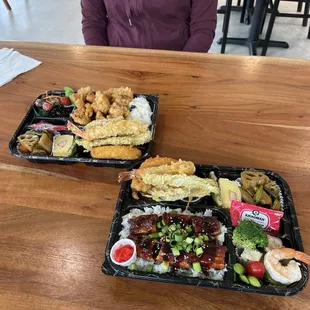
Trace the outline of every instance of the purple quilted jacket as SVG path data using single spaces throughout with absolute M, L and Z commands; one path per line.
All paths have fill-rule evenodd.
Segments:
M 217 18 L 216 14 L 217 4 L 217 0 L 81 0 L 81 4 L 83 17 L 82 24 L 84 38 L 87 45 L 95 45 L 158 49 L 198 52 L 208 52 L 214 38 Z

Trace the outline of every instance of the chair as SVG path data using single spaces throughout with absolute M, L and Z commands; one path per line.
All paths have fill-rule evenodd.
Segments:
M 9 0 L 3 0 L 3 2 L 8 10 L 11 11 L 12 9 L 8 1 Z
M 280 1 L 281 0 L 275 0 L 272 11 L 267 30 L 262 52 L 261 56 L 265 56 L 267 52 L 268 46 L 274 25 L 275 20 L 276 16 L 285 17 L 302 18 L 303 20 L 303 26 L 307 26 L 308 20 L 310 18 L 309 9 L 310 4 L 310 0 L 304 0 L 301 2 L 305 2 L 305 9 L 304 14 L 300 14 L 280 13 L 279 14 L 278 9 Z M 310 38 L 310 28 L 309 26 L 308 38 L 309 40 Z

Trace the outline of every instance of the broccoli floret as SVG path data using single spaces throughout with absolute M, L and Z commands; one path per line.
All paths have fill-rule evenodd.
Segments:
M 242 247 L 245 249 L 250 250 L 254 250 L 258 247 L 259 247 L 263 248 L 268 246 L 268 242 L 267 235 L 261 226 L 255 222 L 251 220 L 246 219 L 239 222 L 238 226 L 234 229 L 233 234 L 233 244 L 237 247 Z

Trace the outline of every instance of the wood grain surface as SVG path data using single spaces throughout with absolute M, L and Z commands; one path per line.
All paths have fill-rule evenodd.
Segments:
M 160 97 L 159 113 L 153 154 L 178 157 L 200 163 L 244 166 L 271 169 L 281 174 L 287 181 L 292 191 L 305 249 L 310 253 L 310 82 L 310 62 L 300 60 L 158 51 L 15 42 L 0 42 L 0 47 L 13 47 L 25 55 L 41 60 L 43 64 L 0 88 L 0 195 L 1 199 L 0 220 L 1 238 L 0 309 L 198 309 L 310 309 L 310 284 L 298 295 L 291 297 L 264 296 L 230 291 L 163 284 L 104 276 L 100 270 L 119 189 L 117 182 L 118 169 L 91 167 L 80 164 L 67 166 L 34 164 L 14 157 L 8 153 L 8 142 L 34 99 L 38 94 L 50 89 L 62 89 L 64 85 L 76 88 L 89 85 L 96 89 L 106 89 L 123 85 L 131 87 L 136 93 L 158 93 Z

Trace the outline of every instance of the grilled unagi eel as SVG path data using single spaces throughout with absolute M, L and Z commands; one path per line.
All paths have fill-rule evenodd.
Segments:
M 155 257 L 157 256 L 160 249 L 160 245 L 157 239 L 151 239 L 146 236 L 140 235 L 129 235 L 129 237 L 128 238 L 134 241 L 136 245 L 137 256 L 147 261 L 154 261 Z
M 205 233 L 211 236 L 215 236 L 219 234 L 220 234 L 221 229 L 220 227 L 220 223 L 217 219 L 217 218 L 213 216 L 209 217 L 199 216 L 192 216 L 191 218 L 193 229 L 195 233 Z
M 166 225 L 176 224 L 180 224 L 183 229 L 186 225 L 192 224 L 191 223 L 191 216 L 189 215 L 182 214 L 168 213 L 164 213 L 162 217 Z
M 130 234 L 147 234 L 156 232 L 156 224 L 158 220 L 158 216 L 155 214 L 152 214 L 148 215 L 142 215 L 129 219 L 128 223 L 130 224 Z
M 174 256 L 170 247 L 169 243 L 165 242 L 163 242 L 162 241 L 160 250 L 155 260 L 158 262 L 162 263 L 164 261 L 168 261 L 170 266 L 172 266 L 176 268 L 188 269 L 190 268 L 192 263 L 197 259 L 193 253 L 187 253 L 184 251 L 180 251 L 180 255 L 178 256 Z
M 202 255 L 199 257 L 199 261 L 203 267 L 211 268 L 216 269 L 224 269 L 225 265 L 225 261 L 226 247 L 218 244 L 219 243 L 213 242 L 205 242 L 203 247 L 204 251 Z

